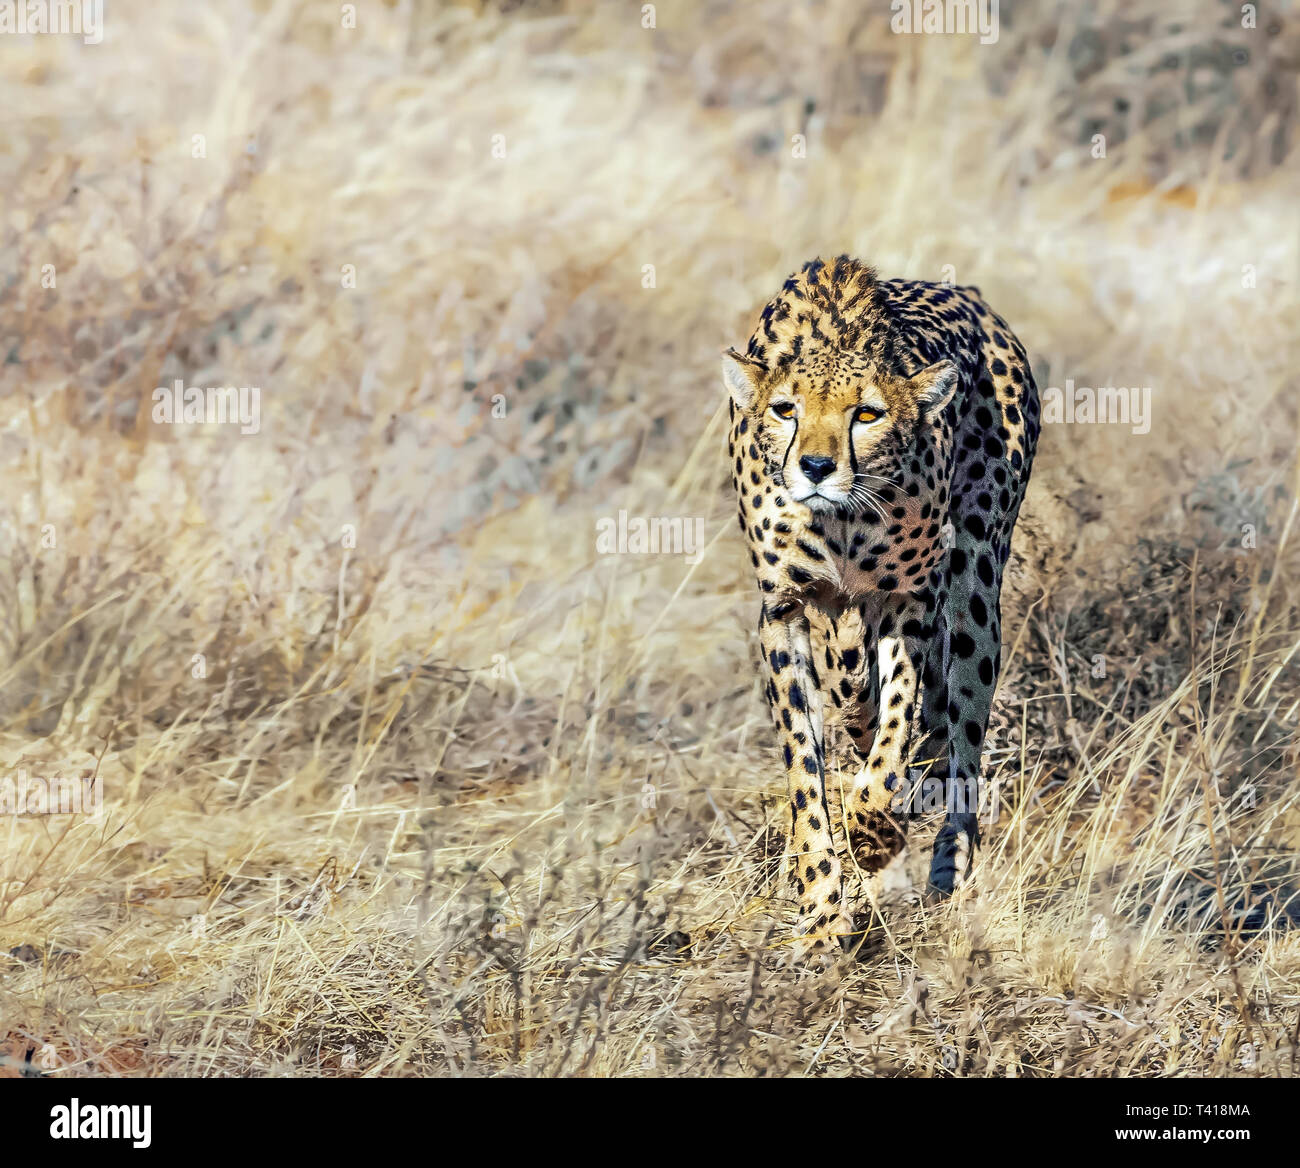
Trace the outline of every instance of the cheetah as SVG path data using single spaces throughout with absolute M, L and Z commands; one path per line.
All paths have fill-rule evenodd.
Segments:
M 1038 396 L 1025 348 L 974 287 L 880 278 L 872 267 L 842 255 L 805 264 L 764 307 L 744 353 L 729 348 L 722 361 L 730 414 L 729 451 L 740 516 L 762 600 L 759 630 L 767 701 L 774 715 L 787 778 L 800 950 L 828 956 L 835 939 L 850 948 L 858 938 L 846 903 L 826 786 L 825 728 L 830 714 L 844 726 L 860 765 L 841 809 L 849 847 L 868 872 L 901 848 L 907 815 L 921 782 L 942 787 L 945 816 L 934 846 L 928 882 L 933 895 L 948 896 L 965 883 L 979 838 L 977 817 L 981 754 L 1001 660 L 1000 589 L 1014 526 L 1029 477 L 1040 424 Z

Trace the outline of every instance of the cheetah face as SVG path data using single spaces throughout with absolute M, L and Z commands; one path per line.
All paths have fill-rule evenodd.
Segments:
M 851 353 L 821 354 L 770 374 L 753 360 L 731 351 L 724 355 L 724 379 L 737 406 L 745 413 L 767 472 L 798 501 L 814 511 L 847 511 L 852 514 L 874 510 L 873 498 L 880 487 L 890 484 L 904 452 L 913 446 L 921 430 L 934 424 L 957 388 L 958 372 L 950 361 L 941 361 L 908 378 L 873 368 L 867 358 Z

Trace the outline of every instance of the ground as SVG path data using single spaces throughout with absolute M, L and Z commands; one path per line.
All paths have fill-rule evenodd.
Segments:
M 1300 938 L 1287 917 L 1300 838 L 1297 546 L 1295 24 L 1242 29 L 1235 6 L 1191 5 L 1181 28 L 1152 0 L 1105 24 L 1004 4 L 999 39 L 891 34 L 887 6 L 756 2 L 741 23 L 715 4 L 614 5 L 362 5 L 353 29 L 329 5 L 107 6 L 104 43 L 2 38 L 0 436 L 0 782 L 99 778 L 103 816 L 29 815 L 0 821 L 0 1073 L 172 1075 L 1292 1075 L 1300 1023 Z M 792 897 L 781 876 L 783 784 L 756 663 L 756 597 L 727 482 L 719 359 L 778 280 L 811 256 L 845 251 L 894 276 L 976 284 L 1027 345 L 1040 388 L 1151 387 L 1145 421 L 1045 424 L 1004 593 L 1004 672 L 989 759 L 997 800 L 969 896 L 932 906 L 894 880 L 862 958 L 816 975 L 788 966 Z M 260 388 L 257 428 L 154 422 L 152 393 L 175 384 Z M 702 544 L 642 555 L 602 540 L 623 514 L 678 519 Z M 910 864 L 920 882 L 934 825 L 920 825 Z

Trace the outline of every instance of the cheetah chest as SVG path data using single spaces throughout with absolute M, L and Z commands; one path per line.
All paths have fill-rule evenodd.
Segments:
M 818 551 L 824 558 L 809 557 L 808 568 L 846 597 L 858 598 L 877 593 L 913 593 L 924 587 L 929 571 L 941 561 L 945 551 L 942 525 L 930 505 L 908 497 L 887 510 L 882 518 L 870 517 L 811 523 L 797 546 Z

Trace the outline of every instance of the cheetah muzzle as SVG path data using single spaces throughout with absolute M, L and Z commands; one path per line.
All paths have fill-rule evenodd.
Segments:
M 765 306 L 743 354 L 731 349 L 722 358 L 730 412 L 729 450 L 742 527 L 763 600 L 759 627 L 768 701 L 776 722 L 788 785 L 793 863 L 804 949 L 819 950 L 854 937 L 828 801 L 824 731 L 830 713 L 839 718 L 862 764 L 842 808 L 850 845 L 863 870 L 874 871 L 898 846 L 916 791 L 941 789 L 945 817 L 934 846 L 929 885 L 948 896 L 966 880 L 976 844 L 981 753 L 1000 665 L 1000 588 L 1014 526 L 1027 483 L 1039 428 L 1038 396 L 1024 347 L 974 288 L 878 278 L 873 269 L 843 256 L 805 264 Z

